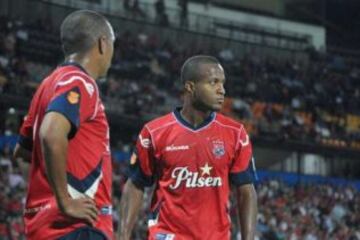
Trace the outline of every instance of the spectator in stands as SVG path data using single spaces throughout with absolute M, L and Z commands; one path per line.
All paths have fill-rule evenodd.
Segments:
M 168 16 L 165 10 L 166 7 L 165 6 L 164 0 L 157 0 L 155 3 L 155 9 L 156 15 L 155 22 L 161 26 L 169 26 L 169 23 Z
M 164 0 L 157 0 L 155 3 L 155 11 L 156 15 L 155 22 L 160 22 L 159 20 L 161 17 L 165 12 L 165 5 Z
M 188 19 L 188 0 L 178 0 L 178 5 L 180 8 L 180 27 L 184 28 L 188 28 L 189 24 Z
M 8 82 L 8 80 L 0 66 L 0 93 L 2 93 L 3 92 L 5 87 Z
M 133 19 L 144 18 L 142 19 L 146 18 L 146 14 L 140 7 L 139 0 L 132 0 L 132 4 L 130 10 L 132 14 L 132 17 Z

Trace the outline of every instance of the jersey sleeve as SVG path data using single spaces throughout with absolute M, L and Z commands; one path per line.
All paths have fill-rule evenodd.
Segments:
M 35 114 L 36 114 L 35 110 L 37 107 L 38 100 L 39 96 L 39 90 L 38 90 L 31 101 L 29 109 L 27 114 L 24 118 L 19 132 L 18 144 L 25 149 L 29 151 L 32 151 L 33 143 L 33 129 L 36 118 Z
M 253 156 L 252 147 L 249 137 L 245 129 L 243 127 L 240 132 L 234 159 L 230 171 L 230 180 L 232 184 L 239 186 L 241 185 L 255 182 L 257 178 Z
M 56 112 L 60 113 L 67 118 L 71 125 L 71 130 L 68 138 L 72 138 L 75 134 L 81 123 L 91 118 L 94 114 L 96 110 L 97 102 L 98 98 L 95 92 L 96 86 L 91 82 L 87 80 L 81 76 L 74 75 L 60 80 L 56 86 L 55 91 L 47 107 L 46 112 Z
M 30 111 L 28 114 L 29 115 L 26 115 L 20 129 L 20 132 L 18 140 L 19 145 L 25 149 L 29 151 L 32 151 L 32 147 L 33 143 L 32 139 L 34 138 L 32 137 L 33 131 L 33 117 Z
M 137 140 L 135 149 L 130 160 L 129 168 L 128 173 L 128 177 L 132 180 L 134 184 L 139 185 L 145 187 L 150 187 L 154 182 L 154 151 L 152 143 L 151 135 L 145 126 L 140 133 Z

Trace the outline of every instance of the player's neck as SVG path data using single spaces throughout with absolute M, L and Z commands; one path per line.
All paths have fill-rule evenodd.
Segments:
M 65 59 L 65 61 L 71 63 L 75 63 L 79 64 L 82 68 L 84 68 L 88 75 L 89 75 L 95 80 L 97 80 L 99 77 L 98 70 L 97 72 L 97 67 L 94 67 L 94 65 L 91 61 L 91 58 L 89 57 L 78 54 L 72 54 Z
M 181 110 L 180 109 L 180 113 L 183 119 L 187 121 L 190 124 L 195 127 L 197 127 L 203 123 L 209 116 L 211 113 L 211 111 L 202 111 L 198 110 L 191 106 L 185 104 Z

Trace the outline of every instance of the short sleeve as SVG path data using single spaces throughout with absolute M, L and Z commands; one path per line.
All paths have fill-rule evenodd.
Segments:
M 151 135 L 145 126 L 140 133 L 137 140 L 135 149 L 130 160 L 129 168 L 128 172 L 128 176 L 135 184 L 140 186 L 147 187 L 151 186 L 154 182 L 154 151 L 152 143 Z
M 96 110 L 97 102 L 97 95 L 95 92 L 95 84 L 81 76 L 73 75 L 73 76 L 65 78 L 59 81 L 56 86 L 55 91 L 47 107 L 46 112 L 57 112 L 62 114 L 68 119 L 72 126 L 69 138 L 74 136 L 81 123 L 87 120 L 93 116 Z
M 19 145 L 25 149 L 29 151 L 33 151 L 32 150 L 33 141 L 32 143 L 33 126 L 33 117 L 30 113 L 24 117 L 24 120 L 21 126 L 20 130 L 20 134 L 18 140 Z
M 255 182 L 257 178 L 256 175 L 255 165 L 253 156 L 252 147 L 249 136 L 243 127 L 240 132 L 236 151 L 234 159 L 230 171 L 230 179 L 231 183 L 238 186 L 241 185 Z
M 24 118 L 22 124 L 20 128 L 18 142 L 20 146 L 29 151 L 32 151 L 33 143 L 33 130 L 35 120 L 36 122 L 35 110 L 37 106 L 37 103 L 39 95 L 39 91 L 36 91 L 35 95 L 31 101 L 29 109 L 27 114 Z

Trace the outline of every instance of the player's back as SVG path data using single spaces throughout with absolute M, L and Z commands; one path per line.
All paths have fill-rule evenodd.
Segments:
M 100 214 L 99 219 L 95 226 L 110 236 L 112 232 L 111 205 L 111 159 L 110 161 L 108 126 L 103 106 L 100 100 L 96 83 L 82 68 L 76 65 L 71 64 L 59 67 L 50 74 L 40 85 L 33 98 L 28 115 L 21 129 L 21 135 L 32 138 L 32 159 L 25 213 L 25 222 L 28 239 L 53 239 L 63 235 L 85 224 L 79 220 L 67 218 L 58 210 L 55 198 L 46 177 L 45 164 L 41 148 L 39 133 L 40 127 L 46 113 L 54 111 L 59 113 L 66 117 L 71 124 L 71 130 L 68 136 L 67 168 L 66 172 L 68 183 L 68 191 L 71 197 L 75 198 L 85 196 L 94 198 L 97 206 L 103 214 Z

